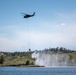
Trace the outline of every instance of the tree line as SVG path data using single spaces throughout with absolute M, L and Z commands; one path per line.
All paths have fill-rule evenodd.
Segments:
M 38 50 L 45 53 L 69 53 L 76 52 L 75 50 L 71 50 L 63 47 L 57 47 L 55 48 L 46 48 L 43 50 Z M 36 51 L 38 51 L 37 49 Z
M 34 52 L 32 51 L 30 52 L 0 52 L 0 55 L 3 54 L 7 56 L 29 56 Z
M 9 57 L 10 56 L 21 56 L 19 57 L 24 56 L 25 56 L 29 58 L 29 56 L 30 58 L 33 52 L 34 54 L 34 51 L 21 52 L 16 52 L 18 51 L 14 52 L 0 52 L 0 64 L 4 64 L 2 63 L 6 60 L 3 59 L 7 56 Z M 75 50 L 71 50 L 66 48 L 61 47 L 57 47 L 55 48 L 50 48 L 46 49 L 46 48 L 43 50 L 37 50 L 35 51 L 39 51 L 47 53 L 69 53 L 76 52 Z M 29 62 L 28 60 L 26 64 L 30 63 Z

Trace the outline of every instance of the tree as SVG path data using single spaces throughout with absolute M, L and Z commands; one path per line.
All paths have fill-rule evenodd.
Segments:
M 2 54 L 0 57 L 0 64 L 3 64 L 4 60 L 4 58 Z
M 26 62 L 26 65 L 29 65 L 30 63 L 30 61 L 28 59 Z

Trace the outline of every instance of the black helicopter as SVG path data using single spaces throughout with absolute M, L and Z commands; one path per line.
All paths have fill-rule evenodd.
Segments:
M 22 18 L 29 18 L 34 16 L 35 15 L 35 11 L 32 15 L 23 13 L 21 13 L 25 16 Z

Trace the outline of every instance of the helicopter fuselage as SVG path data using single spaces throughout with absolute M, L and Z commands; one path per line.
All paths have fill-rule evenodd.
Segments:
M 31 15 L 23 13 L 21 13 L 25 15 L 24 16 L 23 18 L 27 18 L 32 17 L 35 15 L 35 12 Z
M 28 18 L 34 16 L 32 15 L 26 15 L 22 18 Z

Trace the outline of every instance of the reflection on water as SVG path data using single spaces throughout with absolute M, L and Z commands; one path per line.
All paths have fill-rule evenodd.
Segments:
M 56 67 L 50 68 L 46 67 L 48 68 L 42 67 L 0 67 L 0 75 L 76 75 L 76 67 Z

